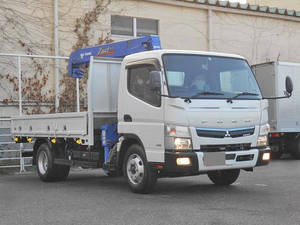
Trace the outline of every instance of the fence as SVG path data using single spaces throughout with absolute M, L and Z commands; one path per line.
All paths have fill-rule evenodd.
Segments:
M 0 118 L 1 125 L 0 128 L 0 169 L 7 168 L 20 168 L 20 172 L 21 172 L 25 171 L 25 167 L 32 166 L 32 157 L 23 157 L 23 153 L 32 151 L 32 147 L 31 149 L 29 144 L 25 149 L 23 144 L 17 144 L 13 142 L 12 141 L 10 133 L 10 129 L 9 125 L 10 123 L 10 119 L 8 118 Z M 7 125 L 2 125 L 5 124 Z
M 22 78 L 27 73 L 32 75 L 32 63 L 36 63 L 37 60 L 43 60 L 54 61 L 53 66 L 48 63 L 48 68 L 52 68 L 47 71 L 49 77 L 52 70 L 55 75 L 54 83 L 55 91 L 55 111 L 58 112 L 59 102 L 59 98 L 60 88 L 59 84 L 60 74 L 60 60 L 68 60 L 68 57 L 56 56 L 32 55 L 16 54 L 0 53 L 0 66 L 1 72 L 5 71 L 7 78 L 10 73 L 18 75 L 9 79 L 16 80 L 17 87 L 5 88 L 14 93 L 10 93 L 14 98 L 12 102 L 12 107 L 18 106 L 18 113 L 10 111 L 6 112 L 4 107 L 9 105 L 2 104 L 0 110 L 0 124 L 0 168 L 6 168 L 19 167 L 21 172 L 25 170 L 25 167 L 32 165 L 27 162 L 32 160 L 32 157 L 23 157 L 23 153 L 32 151 L 32 148 L 28 148 L 27 144 L 17 144 L 13 142 L 10 133 L 10 118 L 2 118 L 1 116 L 9 114 L 9 117 L 17 115 L 23 115 L 24 102 L 22 98 Z M 80 110 L 79 81 L 79 79 L 76 79 L 76 108 L 79 113 Z M 2 86 L 2 92 L 6 84 L 4 84 L 4 78 L 0 83 Z M 22 63 L 26 62 L 26 60 L 31 60 L 25 64 L 22 68 Z M 36 69 L 37 70 L 41 69 L 38 65 Z M 35 76 L 31 79 L 40 78 Z M 27 105 L 31 101 L 27 101 Z M 5 122 L 5 126 L 1 125 Z M 1 93 L 2 96 L 6 93 Z

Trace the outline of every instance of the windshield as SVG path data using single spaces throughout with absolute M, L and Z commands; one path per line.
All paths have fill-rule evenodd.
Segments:
M 165 54 L 163 58 L 169 93 L 170 96 L 174 96 L 190 98 L 204 98 L 225 99 L 234 97 L 238 99 L 261 99 L 261 95 L 260 90 L 252 72 L 247 62 L 243 59 L 223 57 L 198 55 L 176 54 Z

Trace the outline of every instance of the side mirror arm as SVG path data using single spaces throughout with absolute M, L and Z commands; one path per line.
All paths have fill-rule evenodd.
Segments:
M 273 97 L 264 97 L 261 99 L 276 99 L 274 100 L 278 99 L 282 99 L 289 98 L 292 96 L 292 93 L 287 93 L 286 91 L 285 96 Z

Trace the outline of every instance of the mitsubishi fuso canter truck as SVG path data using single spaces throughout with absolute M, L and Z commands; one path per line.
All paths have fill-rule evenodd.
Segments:
M 78 112 L 20 116 L 11 119 L 11 131 L 15 141 L 20 143 L 34 141 L 33 154 L 33 162 L 42 181 L 54 181 L 67 179 L 71 165 L 104 169 L 108 176 L 124 175 L 132 192 L 147 193 L 152 190 L 158 178 L 207 174 L 211 181 L 218 185 L 230 185 L 236 181 L 241 170 L 252 171 L 255 167 L 269 164 L 270 154 L 267 137 L 269 129 L 268 120 L 268 102 L 262 98 L 261 92 L 250 67 L 244 58 L 237 55 L 186 50 L 161 50 L 159 36 L 146 36 L 140 38 L 80 49 L 71 54 L 69 60 L 69 75 L 77 79 L 87 75 L 83 73 L 83 67 L 88 67 L 88 108 L 87 112 Z

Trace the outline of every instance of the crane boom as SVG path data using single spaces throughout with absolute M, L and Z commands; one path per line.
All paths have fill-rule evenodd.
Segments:
M 152 50 L 157 50 L 161 49 L 160 39 L 159 36 L 153 35 L 146 36 L 130 40 L 120 41 L 106 44 L 97 46 L 83 48 L 76 50 L 72 52 L 69 58 L 68 71 L 69 76 L 76 78 L 83 78 L 83 70 L 80 68 L 82 65 L 87 66 L 90 61 L 91 56 L 105 57 L 116 58 L 123 58 L 128 55 L 140 52 Z

